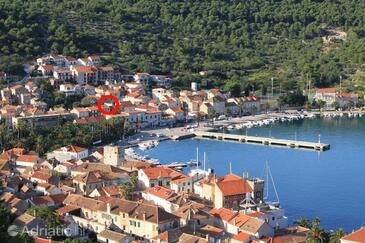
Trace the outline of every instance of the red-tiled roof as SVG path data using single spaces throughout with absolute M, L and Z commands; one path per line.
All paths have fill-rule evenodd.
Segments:
M 162 178 L 166 178 L 171 177 L 171 173 L 175 170 L 161 166 L 157 167 L 149 168 L 142 169 L 143 171 L 150 180 L 154 180 L 161 177 Z
M 176 195 L 174 191 L 170 189 L 165 188 L 160 186 L 154 186 L 156 187 L 146 189 L 145 192 L 166 200 L 171 197 L 175 195 Z
M 259 217 L 265 215 L 270 215 L 273 213 L 267 212 L 252 212 L 254 213 L 250 213 L 249 216 L 255 217 Z
M 317 93 L 336 93 L 336 88 L 321 88 L 323 89 L 319 89 L 318 88 Z
M 232 238 L 233 239 L 237 241 L 244 242 L 248 241 L 250 239 L 250 235 L 243 232 L 241 232 L 239 233 Z
M 137 92 L 131 92 L 133 93 L 128 93 L 127 96 L 130 97 L 134 97 L 135 98 L 140 96 L 141 94 Z
M 70 204 L 56 210 L 55 212 L 59 215 L 61 215 L 61 216 L 74 211 L 80 209 L 80 207 L 76 206 Z
M 105 116 L 99 116 L 95 117 L 81 118 L 76 120 L 76 123 L 81 124 L 91 123 L 95 123 L 100 122 L 106 120 Z
M 170 109 L 176 113 L 181 113 L 184 111 L 179 107 L 170 107 Z
M 42 66 L 44 70 L 49 71 L 53 71 L 54 69 L 55 68 L 51 65 L 44 65 Z
M 260 100 L 260 98 L 256 96 L 249 96 L 245 97 L 245 100 L 248 101 L 256 101 Z
M 351 242 L 365 243 L 365 227 L 363 227 L 358 230 L 352 233 L 347 235 L 340 240 L 342 240 L 353 241 Z
M 114 71 L 114 68 L 110 66 L 105 66 L 97 68 L 102 71 Z
M 39 171 L 37 171 L 30 177 L 37 179 L 39 179 L 47 181 L 51 178 L 52 175 L 48 173 Z
M 253 190 L 246 180 L 236 175 L 232 174 L 225 176 L 223 180 L 221 181 L 216 182 L 216 184 L 224 196 L 241 195 L 247 193 L 253 192 Z
M 350 93 L 340 93 L 336 94 L 336 97 L 341 98 L 350 98 L 354 97 L 354 95 Z
M 245 224 L 248 220 L 252 218 L 252 217 L 249 216 L 241 213 L 238 214 L 238 215 L 229 221 L 229 223 L 235 226 L 240 227 Z
M 39 158 L 37 155 L 21 155 L 15 160 L 18 162 L 34 163 L 38 163 L 37 162 Z
M 65 151 L 62 149 L 65 148 L 67 149 L 67 152 L 78 153 L 83 151 L 87 149 L 78 146 L 72 145 L 67 145 L 67 146 L 56 149 L 55 151 L 59 151 L 61 152 Z
M 92 73 L 96 71 L 95 67 L 85 66 L 75 66 L 74 69 L 78 72 L 88 73 Z
M 215 217 L 222 220 L 227 221 L 227 222 L 234 218 L 237 214 L 238 213 L 231 210 L 224 208 L 217 209 L 215 208 L 211 210 L 210 209 L 209 214 L 210 214 Z

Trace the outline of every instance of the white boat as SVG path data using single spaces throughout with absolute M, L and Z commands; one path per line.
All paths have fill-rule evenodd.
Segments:
M 150 143 L 141 143 L 138 145 L 141 150 L 147 150 L 153 147 L 151 145 Z

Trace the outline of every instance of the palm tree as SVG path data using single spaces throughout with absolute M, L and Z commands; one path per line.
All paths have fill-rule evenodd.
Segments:
M 346 232 L 341 228 L 339 229 L 338 229 L 334 232 L 331 234 L 330 239 L 330 243 L 340 243 L 340 239 L 346 235 Z
M 299 218 L 299 219 L 295 221 L 295 224 L 302 227 L 306 228 L 310 228 L 311 227 L 310 225 L 310 221 L 304 218 Z
M 320 243 L 327 242 L 329 241 L 329 237 L 327 232 L 320 226 L 320 219 L 318 218 L 316 218 L 312 220 L 312 226 L 310 230 L 307 235 L 306 242 L 311 243 Z
M 242 116 L 242 114 L 244 110 L 244 103 L 241 98 L 240 100 L 239 98 L 238 105 L 237 103 L 238 108 L 239 116 Z

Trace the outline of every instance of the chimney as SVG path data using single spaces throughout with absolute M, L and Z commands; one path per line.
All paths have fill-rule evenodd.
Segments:
M 209 242 L 209 234 L 207 234 L 206 237 L 206 241 Z
M 234 219 L 234 225 L 236 225 L 237 224 L 236 217 Z
M 111 207 L 110 203 L 107 203 L 107 213 L 110 213 L 111 209 Z
M 144 211 L 143 215 L 143 219 L 145 222 L 146 218 L 146 213 Z

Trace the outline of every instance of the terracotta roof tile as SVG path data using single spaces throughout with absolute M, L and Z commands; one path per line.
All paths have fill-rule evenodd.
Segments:
M 215 217 L 222 220 L 227 221 L 227 222 L 234 218 L 238 213 L 228 209 L 224 208 L 217 209 L 215 208 L 211 210 L 210 209 L 209 214 L 210 214 Z
M 352 233 L 347 235 L 340 240 L 344 240 L 351 241 L 361 243 L 365 243 L 365 227 L 363 227 L 358 230 Z
M 336 93 L 336 88 L 323 88 L 321 89 L 317 89 L 317 93 Z
M 147 189 L 143 192 L 151 194 L 158 197 L 166 200 L 176 195 L 176 194 L 173 190 L 169 189 L 160 186 L 156 186 Z

